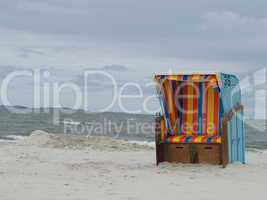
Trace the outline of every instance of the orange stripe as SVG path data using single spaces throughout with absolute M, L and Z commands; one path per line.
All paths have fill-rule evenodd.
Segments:
M 198 96 L 197 98 L 198 92 L 198 83 L 194 83 L 193 96 L 194 94 L 193 105 L 193 123 L 192 121 L 193 125 L 193 134 L 196 135 L 197 135 L 198 121 Z
M 214 122 L 214 130 L 213 135 L 219 134 L 219 129 L 218 131 L 219 127 L 219 95 L 217 91 L 215 91 L 214 94 L 214 118 L 213 116 Z
M 196 137 L 197 136 L 193 136 L 191 137 L 189 142 L 193 142 L 192 143 L 195 141 Z
M 189 75 L 188 78 L 188 80 L 192 80 L 194 76 L 195 75 Z
M 216 143 L 216 142 L 218 138 L 217 137 L 213 137 L 215 138 L 212 138 L 211 143 Z
M 213 117 L 214 115 L 214 90 L 209 84 L 208 93 L 208 121 L 207 119 L 208 123 L 207 132 L 208 135 L 212 135 L 214 123 Z
M 203 120 L 202 124 L 203 122 L 202 128 L 203 126 L 202 130 L 203 134 L 202 132 L 203 135 L 207 135 L 207 122 L 208 124 L 207 120 L 208 106 L 208 99 L 207 84 L 205 81 L 203 84 L 204 88 L 203 89 L 203 119 L 201 120 Z

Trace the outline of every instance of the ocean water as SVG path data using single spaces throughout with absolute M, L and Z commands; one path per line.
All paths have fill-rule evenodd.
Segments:
M 17 113 L 12 112 L 0 106 L 0 139 L 5 140 L 14 140 L 14 138 L 21 136 L 29 136 L 33 130 L 41 130 L 56 134 L 70 134 L 83 135 L 106 136 L 132 141 L 143 142 L 149 143 L 154 141 L 154 133 L 153 129 L 154 117 L 153 115 L 146 115 L 119 113 L 86 113 L 83 111 L 76 111 L 72 113 L 63 113 L 55 109 L 48 109 L 39 111 L 35 110 L 31 112 L 25 108 L 19 108 L 21 112 Z M 246 120 L 245 131 L 246 129 L 246 141 L 247 147 L 262 149 L 267 149 L 267 123 L 263 120 Z

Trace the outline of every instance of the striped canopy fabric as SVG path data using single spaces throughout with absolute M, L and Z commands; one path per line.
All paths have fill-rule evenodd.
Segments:
M 159 75 L 154 78 L 159 83 L 158 88 L 158 92 L 164 115 L 164 120 L 161 124 L 162 141 L 170 143 L 188 142 L 197 143 L 220 143 L 221 139 L 220 137 L 221 131 L 221 121 L 223 113 L 222 107 L 222 103 L 220 99 L 220 92 L 216 75 Z

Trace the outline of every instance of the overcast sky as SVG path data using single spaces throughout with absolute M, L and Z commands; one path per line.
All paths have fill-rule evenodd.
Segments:
M 74 80 L 78 82 L 83 69 L 103 69 L 117 75 L 116 80 L 121 83 L 126 80 L 142 82 L 143 86 L 148 81 L 153 73 L 170 71 L 221 71 L 242 74 L 249 74 L 253 71 L 266 67 L 267 59 L 267 39 L 266 35 L 267 29 L 267 1 L 257 0 L 222 0 L 218 1 L 210 0 L 145 0 L 139 2 L 135 0 L 9 0 L 0 2 L 0 73 L 2 78 L 8 72 L 16 69 L 33 68 L 49 69 L 53 75 L 52 80 Z M 25 104 L 29 104 L 29 99 L 26 97 L 19 100 Z M 24 85 L 19 84 L 26 92 Z

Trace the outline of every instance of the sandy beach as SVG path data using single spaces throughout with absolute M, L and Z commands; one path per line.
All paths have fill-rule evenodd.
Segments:
M 267 151 L 249 150 L 247 154 L 248 165 L 235 164 L 223 169 L 219 166 L 170 164 L 164 163 L 156 168 L 155 161 L 155 152 L 153 147 L 125 142 L 102 137 L 58 136 L 37 132 L 31 136 L 11 142 L 0 143 L 0 200 L 7 200 L 58 200 L 119 199 L 201 199 L 205 200 L 212 199 L 258 199 L 267 195 Z

